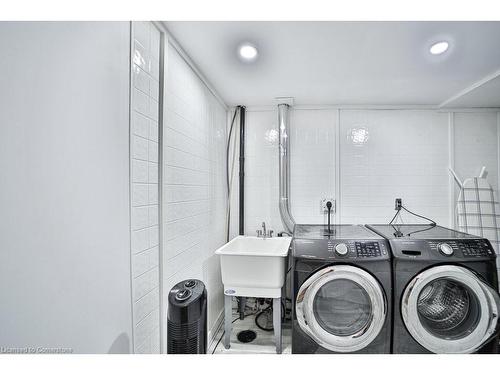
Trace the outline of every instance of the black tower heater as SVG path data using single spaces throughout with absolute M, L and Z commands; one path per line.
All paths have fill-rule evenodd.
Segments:
M 201 280 L 190 279 L 180 282 L 173 287 L 169 293 L 168 301 L 167 324 L 167 354 L 205 354 L 207 349 L 207 294 L 205 286 Z

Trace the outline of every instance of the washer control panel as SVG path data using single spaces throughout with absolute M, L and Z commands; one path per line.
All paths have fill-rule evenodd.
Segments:
M 350 259 L 354 258 L 370 260 L 385 259 L 389 258 L 389 247 L 384 240 L 379 241 L 367 240 L 362 241 L 350 240 L 327 240 L 329 239 L 319 240 L 294 239 L 293 244 L 294 257 L 325 259 Z
M 355 245 L 358 257 L 364 257 L 368 258 L 373 257 L 379 257 L 383 255 L 386 255 L 386 251 L 385 247 L 381 247 L 378 242 L 355 242 Z

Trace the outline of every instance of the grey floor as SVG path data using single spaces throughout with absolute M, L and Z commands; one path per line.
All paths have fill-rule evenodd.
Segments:
M 216 335 L 214 342 L 209 351 L 209 353 L 218 354 L 276 354 L 276 352 L 273 331 L 265 331 L 258 328 L 255 324 L 255 315 L 251 315 L 242 320 L 238 320 L 232 324 L 231 343 L 230 349 L 224 349 L 223 340 L 219 340 L 225 331 L 222 324 Z M 283 354 L 291 354 L 291 327 L 289 322 L 283 323 L 282 332 Z M 257 335 L 256 339 L 249 343 L 242 343 L 238 341 L 237 336 L 239 332 L 249 329 L 255 331 Z M 218 341 L 218 343 L 214 352 L 214 346 Z M 236 319 L 238 315 L 234 315 L 234 319 Z

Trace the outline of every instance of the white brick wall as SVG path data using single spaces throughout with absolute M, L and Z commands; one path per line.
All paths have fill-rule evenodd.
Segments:
M 159 187 L 158 168 L 159 140 L 158 136 L 159 98 L 159 72 L 160 32 L 151 22 L 132 22 L 132 54 L 131 69 L 132 73 L 131 86 L 132 98 L 131 109 L 131 241 L 132 263 L 132 291 L 134 347 L 135 353 L 160 353 L 160 332 L 159 251 L 159 208 L 158 195 Z
M 173 47 L 169 45 L 167 55 L 163 137 L 163 203 L 163 241 L 162 245 L 163 263 L 163 295 L 166 304 L 169 290 L 178 282 L 188 278 L 198 278 L 204 282 L 208 291 L 208 326 L 211 331 L 222 310 L 223 300 L 219 261 L 213 252 L 225 242 L 225 157 L 226 111 Z

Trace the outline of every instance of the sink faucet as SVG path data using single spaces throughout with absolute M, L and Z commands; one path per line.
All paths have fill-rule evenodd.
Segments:
M 266 226 L 265 222 L 262 222 L 262 230 L 257 230 L 257 237 L 261 237 L 265 239 L 266 238 L 271 238 L 273 235 L 273 230 L 269 230 L 269 231 L 266 230 Z

